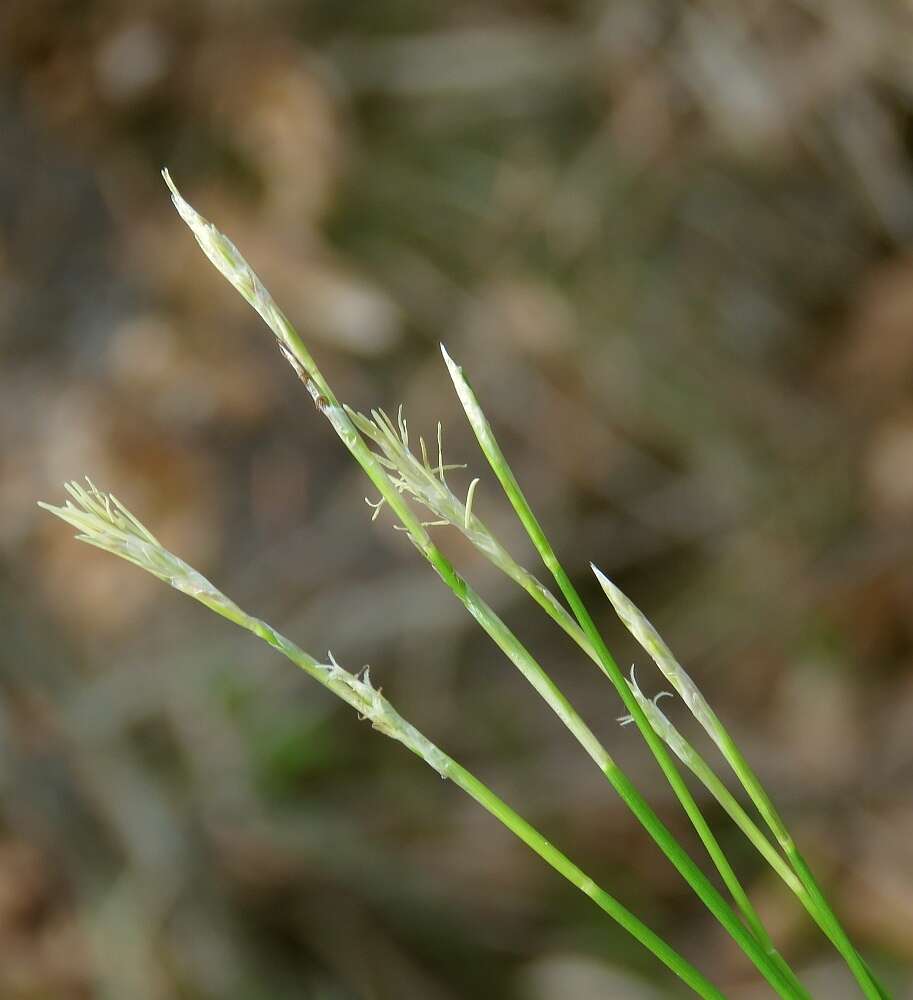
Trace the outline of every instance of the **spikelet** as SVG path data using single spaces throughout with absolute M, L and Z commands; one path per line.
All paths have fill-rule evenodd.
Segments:
M 592 563 L 591 568 L 605 593 L 621 620 L 638 642 L 649 655 L 701 725 L 725 755 L 728 748 L 722 735 L 720 722 L 695 683 L 678 661 L 648 619 L 618 587 Z

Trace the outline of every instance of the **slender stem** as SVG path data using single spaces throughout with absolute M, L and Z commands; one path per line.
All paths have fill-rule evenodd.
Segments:
M 398 418 L 398 431 L 382 412 L 373 411 L 373 421 L 346 406 L 346 411 L 360 432 L 382 450 L 378 458 L 400 477 L 396 485 L 434 513 L 440 523 L 454 526 L 490 561 L 532 597 L 535 601 L 598 666 L 599 658 L 580 625 L 541 581 L 517 562 L 472 510 L 472 499 L 478 479 L 474 479 L 464 504 L 444 481 L 442 470 L 431 465 L 421 438 L 422 462 L 410 452 L 404 419 Z M 662 727 L 657 726 L 649 711 L 657 706 L 640 699 L 652 725 L 688 767 L 697 772 L 705 785 L 801 901 L 835 944 L 840 940 L 831 929 L 826 913 L 821 912 L 793 871 L 705 762 L 664 717 Z M 596 574 L 623 620 L 656 659 L 655 645 L 632 618 L 631 612 L 636 610 L 618 589 L 594 567 Z M 672 680 L 684 700 L 703 724 L 708 724 L 713 714 L 689 679 L 678 664 Z M 663 672 L 670 677 L 668 666 L 660 665 Z M 665 731 L 670 729 L 675 732 L 672 741 Z M 383 499 L 372 506 L 379 512 Z
M 651 952 L 700 996 L 713 1000 L 724 1000 L 723 994 L 681 955 L 583 871 L 478 778 L 435 745 L 396 712 L 392 704 L 368 684 L 368 697 L 353 689 L 353 681 L 363 685 L 349 674 L 342 680 L 334 675 L 342 672 L 340 668 L 329 670 L 266 623 L 244 613 L 227 612 L 207 601 L 212 609 L 252 632 L 276 649 L 320 683 L 332 690 L 369 719 L 375 728 L 400 742 L 469 795 L 545 861 L 594 902 Z
M 705 1000 L 724 1000 L 723 994 L 682 956 L 588 876 L 482 782 L 435 745 L 397 712 L 393 705 L 371 683 L 367 667 L 360 677 L 343 670 L 330 654 L 330 663 L 321 663 L 267 623 L 246 612 L 189 565 L 168 550 L 113 496 L 99 492 L 89 481 L 88 489 L 74 482 L 65 486 L 72 499 L 63 507 L 39 504 L 79 530 L 77 538 L 128 560 L 241 627 L 252 632 L 370 721 L 374 729 L 406 746 L 444 778 L 449 778 L 624 928 Z
M 556 684 L 509 628 L 461 576 L 432 541 L 427 531 L 395 488 L 374 454 L 367 446 L 343 407 L 328 403 L 320 407 L 341 439 L 396 515 L 416 546 L 474 618 L 546 702 L 590 756 L 667 857 L 781 996 L 808 997 L 807 993 L 769 941 L 763 942 L 746 930 L 729 907 L 604 748 Z M 316 393 L 305 370 L 303 378 L 313 397 Z
M 417 499 L 443 521 L 456 528 L 490 561 L 525 591 L 598 666 L 599 658 L 580 625 L 536 576 L 520 565 L 492 534 L 483 521 L 471 511 L 472 487 L 464 505 L 428 463 L 422 442 L 423 462 L 419 463 L 409 451 L 407 442 L 396 438 L 395 428 L 384 426 L 383 415 L 375 413 L 375 422 L 346 407 L 347 412 L 361 432 L 381 448 L 385 456 L 402 478 L 400 483 Z M 795 873 L 695 749 L 675 730 L 675 743 L 668 741 L 662 729 L 656 729 L 675 752 L 677 743 L 685 752 L 678 754 L 684 764 L 691 769 L 791 890 L 836 947 L 840 948 L 839 937 L 833 930 L 827 914 L 819 908 Z M 602 583 L 620 593 L 602 574 L 596 571 Z M 675 728 L 665 719 L 665 728 Z M 701 716 L 710 712 L 707 705 Z M 880 986 L 883 998 L 888 995 Z M 685 703 L 693 704 L 686 696 Z
M 683 807 L 754 935 L 800 995 L 807 995 L 775 948 L 765 928 L 663 742 L 653 729 L 556 554 L 516 480 L 467 379 L 442 346 L 442 352 L 458 395 L 483 453 L 545 565 L 554 578 L 596 655 L 598 664 L 613 684 Z
M 743 807 L 705 760 L 688 744 L 691 754 L 690 758 L 683 761 L 707 789 L 773 870 L 795 895 L 822 931 L 836 947 L 834 935 L 829 923 L 796 874 L 764 833 L 751 818 Z
M 829 930 L 828 935 L 848 966 L 868 1000 L 880 1000 L 887 995 L 855 948 L 823 893 L 817 881 L 764 788 L 742 753 L 716 715 L 713 713 L 718 741 L 725 757 L 785 853 L 793 869 L 807 892 L 823 916 Z
M 889 1000 L 889 995 L 849 942 L 844 933 L 841 938 L 841 928 L 820 890 L 816 895 L 806 886 L 815 880 L 806 866 L 806 879 L 796 871 L 795 860 L 791 868 L 761 830 L 708 764 L 690 745 L 686 744 L 691 751 L 692 757 L 683 761 L 715 798 L 743 833 L 797 898 L 820 929 L 844 958 L 861 988 L 866 977 L 872 982 L 881 1000 Z
M 478 778 L 435 745 L 398 714 L 388 700 L 377 694 L 377 701 L 384 706 L 377 719 L 369 715 L 375 727 L 398 740 L 469 795 L 532 850 L 582 892 L 653 954 L 700 996 L 713 1000 L 724 1000 L 723 994 L 680 954 L 584 872 L 535 828 Z M 259 636 L 324 685 L 329 686 L 320 667 L 309 655 L 265 623 L 253 618 L 236 622 Z M 366 706 L 355 705 L 363 713 Z
M 598 906 L 638 940 L 699 995 L 710 998 L 722 998 L 723 994 L 703 977 L 696 969 L 657 935 L 606 892 L 595 884 L 572 862 L 479 781 L 454 762 L 453 767 L 447 775 L 548 863 L 579 889 L 595 901 Z
M 746 791 L 786 855 L 795 872 L 831 929 L 835 946 L 844 958 L 866 996 L 872 998 L 884 995 L 884 990 L 876 981 L 842 928 L 766 792 L 738 747 L 695 683 L 675 657 L 656 629 L 639 608 L 608 578 L 593 565 L 593 569 L 603 589 L 622 621 L 654 661 L 662 673 L 679 694 L 693 715 L 715 743 Z
M 299 375 L 315 403 L 407 531 L 409 537 L 484 630 L 494 640 L 594 760 L 670 860 L 780 996 L 805 998 L 807 994 L 774 949 L 746 930 L 725 901 L 676 841 L 617 766 L 554 682 L 482 598 L 473 591 L 431 540 L 430 535 L 400 494 L 323 377 L 296 331 L 232 242 L 204 219 L 182 198 L 166 173 L 174 204 L 214 266 L 258 312 L 276 336 L 281 351 Z M 727 863 L 708 828 L 708 848 L 723 871 Z M 742 891 L 741 905 L 749 902 Z M 732 873 L 735 889 L 741 889 Z M 662 744 L 650 729 L 652 738 Z
M 446 485 L 433 476 L 423 475 L 428 469 L 415 462 L 406 447 L 384 433 L 381 427 L 348 410 L 360 430 L 383 449 L 387 457 L 404 477 L 404 482 L 416 498 L 446 522 L 454 526 L 489 560 L 530 595 L 533 599 L 598 666 L 600 658 L 580 625 L 540 580 L 517 562 L 470 509 L 469 501 L 464 505 Z M 834 945 L 853 967 L 853 951 L 819 889 L 817 896 L 825 905 L 819 904 L 806 886 L 811 875 L 806 866 L 806 877 L 801 881 L 695 750 L 678 733 L 676 738 L 688 748 L 683 761 L 690 768 L 692 757 L 704 771 L 698 776 L 796 895 Z M 620 615 L 671 680 L 701 723 L 708 728 L 732 764 L 738 760 L 738 748 L 727 749 L 728 734 L 683 670 L 676 663 L 674 676 L 656 653 L 656 643 L 630 617 L 634 607 L 609 580 L 594 567 L 596 574 Z M 888 994 L 865 966 L 884 999 Z
M 771 867 L 796 896 L 813 920 L 850 965 L 850 957 L 845 950 L 839 934 L 839 926 L 824 898 L 819 892 L 818 898 L 806 888 L 805 880 L 798 877 L 794 868 L 790 867 L 705 760 L 689 745 L 693 757 L 683 761 L 705 786 Z M 879 996 L 888 1000 L 888 993 L 875 979 L 867 965 L 863 964 L 863 968 L 875 985 Z

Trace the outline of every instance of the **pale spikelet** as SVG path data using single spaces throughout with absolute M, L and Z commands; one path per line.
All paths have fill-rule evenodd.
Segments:
M 257 274 L 250 266 L 232 241 L 195 210 L 181 195 L 168 170 L 164 168 L 162 175 L 170 191 L 175 208 L 192 232 L 198 244 L 214 266 L 258 313 L 276 337 L 283 354 L 293 366 L 315 399 L 326 401 L 324 397 L 329 391 L 313 360 L 288 321 Z
M 447 776 L 450 759 L 402 717 L 371 682 L 368 667 L 359 676 L 344 670 L 329 652 L 329 663 L 319 662 L 267 623 L 245 612 L 201 574 L 163 546 L 148 529 L 113 496 L 100 491 L 87 477 L 85 487 L 75 481 L 64 485 L 71 498 L 61 508 L 41 501 L 38 505 L 78 529 L 77 538 L 131 562 L 261 638 L 350 705 L 379 732 L 402 743 L 425 760 L 443 777 Z
M 201 248 L 215 267 L 260 314 L 271 327 L 271 313 L 278 309 L 257 275 L 248 264 L 232 241 L 201 215 L 182 197 L 167 169 L 163 169 L 162 175 L 170 190 L 173 203 L 181 217 L 191 230 Z
M 658 701 L 663 697 L 672 697 L 671 692 L 661 691 L 651 699 L 642 692 L 636 679 L 635 669 L 632 664 L 628 685 L 644 712 L 654 731 L 660 736 L 683 763 L 690 764 L 694 754 L 693 749 L 658 706 Z M 624 715 L 617 720 L 624 726 L 634 722 L 632 715 Z
M 77 539 L 109 552 L 134 564 L 161 579 L 173 587 L 211 606 L 216 602 L 231 612 L 237 607 L 198 572 L 164 547 L 155 537 L 117 498 L 98 489 L 87 476 L 86 487 L 74 481 L 64 484 L 70 498 L 61 508 L 41 501 L 38 505 L 78 529 Z
M 422 523 L 426 526 L 440 526 L 453 525 L 471 536 L 477 536 L 482 547 L 493 542 L 487 530 L 472 515 L 472 504 L 478 480 L 473 480 L 464 504 L 446 484 L 445 471 L 466 468 L 459 464 L 445 464 L 443 460 L 439 424 L 437 464 L 432 465 L 424 438 L 418 438 L 421 457 L 414 454 L 410 446 L 408 426 L 400 405 L 395 424 L 383 409 L 372 410 L 370 418 L 345 405 L 346 413 L 360 433 L 381 449 L 373 455 L 386 471 L 391 483 L 398 492 L 412 497 L 433 513 L 436 519 Z M 366 497 L 366 503 L 373 508 L 375 518 L 382 508 L 384 500 L 373 501 Z
M 453 491 L 446 478 L 446 471 L 466 468 L 461 464 L 445 464 L 443 456 L 442 427 L 438 421 L 436 439 L 436 461 L 432 461 L 424 437 L 418 436 L 418 455 L 411 450 L 407 423 L 400 406 L 396 423 L 382 410 L 372 410 L 370 418 L 344 405 L 345 413 L 359 432 L 381 450 L 372 456 L 381 465 L 395 490 L 412 498 L 432 512 L 434 519 L 422 522 L 423 527 L 452 526 L 461 532 L 474 547 L 526 590 L 590 656 L 594 656 L 591 644 L 578 625 L 551 592 L 530 572 L 518 564 L 473 510 L 480 480 L 477 476 L 470 483 L 464 500 Z M 372 521 L 377 518 L 386 502 L 382 497 L 375 501 L 366 496 L 365 501 L 372 509 Z
M 464 375 L 462 367 L 455 363 L 442 343 L 440 349 L 459 399 L 469 421 L 484 451 L 486 446 L 497 447 L 487 420 L 484 415 L 472 389 Z
M 638 642 L 654 661 L 660 670 L 682 699 L 697 720 L 722 750 L 726 752 L 719 721 L 695 683 L 678 661 L 648 619 L 618 587 L 592 563 L 591 568 L 619 617 Z

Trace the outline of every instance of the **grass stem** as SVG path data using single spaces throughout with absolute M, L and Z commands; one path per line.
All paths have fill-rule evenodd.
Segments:
M 671 946 L 593 880 L 483 782 L 438 747 L 399 714 L 389 700 L 371 682 L 367 667 L 360 677 L 342 669 L 330 653 L 330 663 L 321 663 L 264 621 L 247 613 L 193 568 L 168 550 L 115 498 L 96 489 L 90 482 L 87 489 L 74 482 L 66 485 L 72 499 L 63 508 L 41 503 L 42 507 L 78 529 L 77 538 L 130 561 L 192 597 L 231 622 L 253 633 L 354 709 L 360 717 L 370 721 L 374 729 L 404 745 L 438 773 L 462 789 L 540 857 L 589 898 L 705 1000 L 725 1000 L 724 995 Z
M 564 569 L 517 481 L 505 457 L 466 377 L 441 344 L 442 353 L 458 396 L 481 449 L 544 564 L 554 578 L 596 655 L 597 662 L 617 691 L 690 820 L 754 936 L 799 996 L 808 995 L 775 948 L 764 926 L 661 738 L 654 731 L 567 573 Z

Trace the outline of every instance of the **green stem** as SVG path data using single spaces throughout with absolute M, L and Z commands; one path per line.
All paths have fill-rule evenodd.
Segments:
M 398 714 L 390 702 L 375 691 L 367 697 L 353 696 L 352 675 L 338 676 L 346 673 L 338 668 L 331 671 L 266 623 L 236 608 L 224 609 L 207 600 L 209 607 L 255 634 L 281 653 L 320 683 L 331 690 L 371 720 L 375 728 L 400 742 L 463 790 L 539 856 L 594 902 L 700 996 L 712 1000 L 724 1000 L 724 995 L 680 954 L 591 878 L 478 778 L 435 745 Z
M 807 879 L 799 878 L 795 868 L 788 864 L 705 760 L 687 742 L 683 741 L 690 751 L 691 757 L 683 761 L 705 786 L 747 838 L 797 898 L 820 929 L 844 958 L 861 987 L 860 973 L 868 977 L 874 985 L 881 1000 L 889 1000 L 889 995 L 851 945 L 847 951 L 848 940 L 841 939 L 840 928 L 832 911 L 820 891 L 816 895 L 807 889 L 807 880 L 815 881 L 806 865 Z M 856 969 L 851 959 L 854 954 L 860 961 Z
M 879 985 L 843 930 L 763 787 L 732 738 L 697 686 L 674 656 L 655 628 L 640 609 L 594 566 L 593 570 L 603 589 L 622 621 L 652 658 L 662 673 L 679 694 L 693 715 L 715 743 L 745 789 L 785 853 L 790 864 L 831 929 L 835 945 L 844 958 L 866 996 L 872 998 L 886 995 L 884 989 Z
M 243 610 L 197 571 L 167 549 L 113 495 L 100 492 L 88 479 L 85 486 L 75 482 L 64 484 L 70 499 L 61 507 L 39 502 L 40 506 L 78 529 L 77 539 L 129 561 L 265 641 L 359 713 L 360 717 L 370 720 L 373 728 L 410 749 L 443 777 L 451 779 L 539 855 L 589 897 L 704 998 L 721 1000 L 722 994 L 672 948 L 598 885 L 473 775 L 438 748 L 397 712 L 391 703 L 371 684 L 368 667 L 360 677 L 343 670 L 329 653 L 329 663 L 321 663 L 266 623 Z
M 808 865 L 764 788 L 742 753 L 716 715 L 711 710 L 718 745 L 741 783 L 785 853 L 789 862 L 809 896 L 822 915 L 829 930 L 828 935 L 843 958 L 868 1000 L 883 1000 L 887 995 L 883 987 L 878 983 L 852 943 L 828 902 Z
M 613 684 L 680 802 L 754 935 L 795 990 L 802 996 L 808 995 L 776 950 L 768 934 L 663 742 L 653 729 L 556 554 L 517 482 L 467 379 L 442 346 L 442 352 L 459 397 L 482 451 L 543 562 L 554 578 L 596 655 L 597 663 Z
M 590 879 L 572 862 L 477 779 L 454 762 L 448 776 L 557 871 L 588 896 L 604 911 L 647 948 L 700 996 L 710 998 L 722 998 L 723 994 L 703 977 L 699 972 L 660 937 Z
M 396 515 L 416 546 L 471 615 L 518 669 L 586 751 L 671 862 L 781 996 L 808 996 L 769 941 L 764 942 L 747 932 L 729 907 L 611 757 L 553 680 L 500 618 L 460 575 L 433 542 L 427 531 L 395 488 L 343 408 L 334 402 L 320 407 L 350 452 Z M 314 397 L 317 392 L 307 373 L 299 372 Z M 714 839 L 718 858 L 723 853 Z M 294 345 L 295 341 L 289 336 L 287 343 Z
M 798 878 L 794 868 L 790 867 L 732 794 L 703 758 L 689 745 L 693 759 L 683 761 L 705 786 L 773 869 L 796 896 L 814 921 L 835 947 L 845 958 L 855 974 L 845 949 L 845 942 L 840 940 L 839 925 L 821 893 L 817 897 L 806 888 L 806 880 Z M 889 994 L 877 981 L 861 958 L 862 968 L 875 985 L 882 1000 L 889 1000 Z M 813 877 L 806 867 L 807 875 L 813 881 Z
M 424 491 L 416 491 L 415 496 L 437 515 L 455 526 L 489 560 L 522 588 L 595 663 L 599 664 L 598 656 L 580 625 L 537 577 L 519 564 L 491 533 L 482 520 L 468 510 L 451 491 L 433 477 L 425 486 Z M 676 730 L 676 738 L 686 749 L 685 756 L 679 755 L 686 766 L 690 768 L 803 905 L 834 946 L 840 950 L 840 940 L 826 912 L 821 910 L 794 872 L 702 757 Z M 409 456 L 406 450 L 397 448 L 394 457 L 390 439 L 379 433 L 375 425 L 353 412 L 348 411 L 361 431 L 371 437 L 400 468 Z M 879 986 L 883 999 L 888 994 Z

